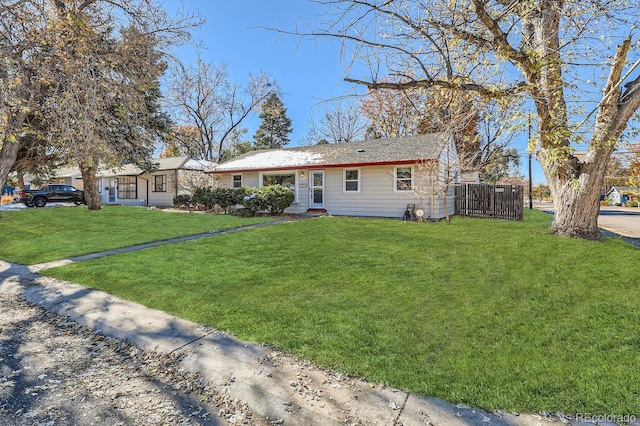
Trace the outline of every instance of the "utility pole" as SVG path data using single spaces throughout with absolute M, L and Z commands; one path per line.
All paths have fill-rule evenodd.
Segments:
M 529 150 L 528 157 L 528 173 L 529 183 L 528 181 L 529 187 L 529 209 L 531 210 L 533 209 L 532 186 L 532 154 Z M 528 119 L 528 149 L 531 145 L 531 127 L 530 116 Z

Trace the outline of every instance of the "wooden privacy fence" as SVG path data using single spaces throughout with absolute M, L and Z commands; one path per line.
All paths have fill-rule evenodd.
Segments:
M 455 187 L 455 214 L 474 217 L 503 219 L 512 220 L 523 220 L 524 194 L 524 186 L 512 185 L 466 184 L 462 184 Z

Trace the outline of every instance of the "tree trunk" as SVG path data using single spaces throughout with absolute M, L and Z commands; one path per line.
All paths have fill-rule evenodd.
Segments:
M 575 183 L 570 181 L 561 185 L 549 185 L 556 188 L 555 192 L 552 188 L 552 193 L 554 201 L 554 220 L 552 225 L 553 233 L 557 235 L 600 241 L 604 238 L 598 227 L 600 185 L 596 179 L 590 179 L 578 190 L 574 189 Z
M 101 210 L 101 201 L 100 196 L 98 192 L 97 185 L 97 180 L 96 176 L 97 170 L 97 166 L 93 165 L 91 166 L 87 166 L 81 163 L 80 168 L 81 172 L 84 186 L 84 191 L 86 204 L 89 210 Z
M 609 158 L 614 148 L 606 148 L 599 150 L 589 150 L 582 162 L 572 156 L 575 164 L 568 175 L 564 173 L 551 173 L 552 167 L 543 167 L 554 202 L 554 220 L 552 226 L 552 233 L 556 235 L 600 241 L 605 239 L 598 227 L 599 204 L 601 187 Z M 543 165 L 547 161 L 544 153 L 539 151 L 538 158 Z
M 2 147 L 0 150 L 0 182 L 5 183 L 8 176 L 16 161 L 19 148 L 19 143 L 15 135 L 17 129 L 21 129 L 24 118 L 24 114 L 19 114 L 17 115 L 9 113 L 4 130 L 4 136 Z
M 24 172 L 23 170 L 18 170 L 17 173 L 18 187 L 22 189 L 25 189 Z

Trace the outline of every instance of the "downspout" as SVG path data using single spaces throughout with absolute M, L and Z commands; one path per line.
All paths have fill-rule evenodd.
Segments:
M 176 169 L 175 172 L 175 193 L 174 200 L 178 195 L 178 169 Z

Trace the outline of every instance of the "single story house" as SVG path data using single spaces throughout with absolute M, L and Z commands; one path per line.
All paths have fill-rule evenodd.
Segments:
M 193 159 L 187 156 L 179 157 L 156 158 L 151 161 L 157 164 L 157 171 L 147 172 L 132 164 L 127 164 L 117 168 L 100 168 L 96 176 L 99 193 L 103 204 L 112 204 L 146 206 L 169 207 L 173 206 L 173 198 L 180 194 L 191 192 L 188 188 L 183 188 L 181 182 L 194 173 L 200 174 L 213 168 L 214 163 L 208 161 Z M 78 168 L 62 168 L 57 170 L 51 183 L 68 184 L 80 189 L 84 187 L 81 174 Z
M 610 199 L 613 205 L 620 204 L 624 204 L 631 200 L 631 196 L 632 188 L 628 186 L 614 186 L 607 192 L 606 197 Z
M 97 173 L 99 190 L 103 204 L 138 205 L 164 207 L 173 207 L 173 197 L 190 191 L 181 187 L 181 179 L 194 172 L 201 173 L 211 169 L 214 164 L 208 161 L 193 159 L 187 156 L 177 157 L 157 158 L 152 161 L 158 165 L 156 170 L 152 172 L 146 172 L 134 165 L 129 164 L 117 169 L 102 170 Z
M 76 167 L 64 167 L 56 170 L 55 173 L 55 177 L 51 179 L 50 183 L 68 185 L 81 189 L 83 188 L 82 177 L 80 170 Z
M 457 163 L 458 157 L 452 136 L 447 132 L 414 136 L 278 149 L 253 151 L 217 165 L 211 173 L 218 175 L 224 187 L 258 187 L 276 184 L 286 185 L 295 191 L 294 203 L 284 212 L 296 214 L 307 212 L 326 212 L 332 215 L 387 217 L 401 218 L 410 203 L 424 211 L 424 217 L 439 219 L 445 216 L 444 202 L 446 197 L 450 215 L 454 212 L 454 184 L 459 178 Z

